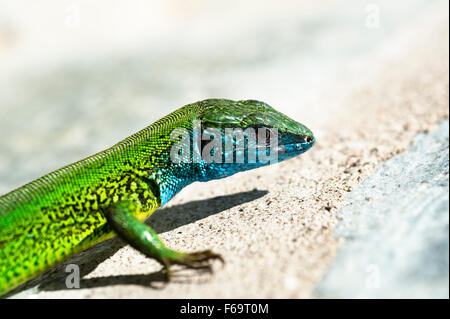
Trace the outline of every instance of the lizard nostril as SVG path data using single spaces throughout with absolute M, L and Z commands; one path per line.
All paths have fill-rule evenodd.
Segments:
M 305 140 L 306 140 L 307 143 L 311 143 L 313 140 L 313 138 L 311 136 L 307 136 Z

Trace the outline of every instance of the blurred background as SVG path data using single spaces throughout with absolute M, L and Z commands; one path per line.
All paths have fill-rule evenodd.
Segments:
M 207 98 L 256 99 L 264 101 L 320 131 L 339 104 L 339 97 L 379 68 L 386 58 L 401 54 L 409 41 L 420 36 L 420 27 L 431 13 L 443 12 L 448 4 L 443 0 L 377 1 L 258 1 L 154 0 L 74 1 L 46 0 L 30 3 L 24 0 L 0 0 L 0 194 L 5 192 L 49 171 L 98 151 L 143 128 L 162 116 L 186 104 Z

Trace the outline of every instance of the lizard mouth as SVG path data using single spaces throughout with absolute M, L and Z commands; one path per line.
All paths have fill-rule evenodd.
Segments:
M 297 143 L 292 143 L 283 145 L 279 145 L 276 149 L 278 155 L 283 156 L 287 156 L 292 155 L 301 154 L 305 152 L 309 149 L 315 144 L 315 140 L 313 138 L 307 137 L 304 141 Z
M 275 155 L 278 156 L 278 160 L 284 160 L 301 154 L 305 152 L 311 148 L 315 143 L 314 137 L 308 136 L 293 136 L 291 135 L 288 142 L 284 142 L 280 139 L 278 144 L 252 144 L 249 148 L 248 153 L 251 149 L 262 153 L 266 153 L 267 156 Z M 233 152 L 246 152 L 245 148 L 236 148 Z

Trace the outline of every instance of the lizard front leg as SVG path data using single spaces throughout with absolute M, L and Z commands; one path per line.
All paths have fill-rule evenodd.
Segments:
M 133 247 L 147 256 L 155 259 L 162 264 L 166 272 L 167 280 L 171 275 L 170 266 L 174 264 L 184 265 L 189 268 L 196 268 L 194 269 L 205 268 L 211 270 L 210 260 L 217 259 L 223 262 L 222 256 L 209 250 L 207 250 L 190 253 L 177 251 L 167 248 L 152 228 L 139 221 L 132 213 L 139 209 L 139 205 L 133 202 L 125 201 L 113 205 L 105 210 L 105 216 L 109 224 L 117 235 Z

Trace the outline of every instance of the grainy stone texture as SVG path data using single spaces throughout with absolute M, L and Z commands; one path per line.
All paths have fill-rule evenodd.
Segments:
M 63 62 L 59 58 L 30 57 L 21 74 L 16 67 L 0 73 L 0 192 L 5 192 L 55 169 L 105 148 L 184 104 L 210 97 L 239 99 L 256 98 L 264 101 L 311 128 L 317 139 L 317 146 L 300 157 L 276 165 L 239 174 L 223 180 L 194 184 L 185 189 L 165 207 L 155 213 L 148 222 L 156 229 L 168 247 L 189 251 L 210 248 L 222 254 L 227 262 L 222 269 L 218 264 L 213 275 L 181 270 L 169 285 L 161 284 L 160 266 L 115 238 L 78 255 L 15 291 L 15 297 L 46 298 L 145 298 L 284 297 L 289 298 L 314 297 L 313 288 L 333 262 L 342 240 L 335 237 L 336 212 L 346 205 L 346 194 L 381 163 L 404 150 L 418 133 L 432 129 L 448 116 L 448 1 L 378 1 L 381 10 L 380 28 L 367 28 L 365 24 L 367 13 L 360 1 L 294 2 L 281 6 L 276 2 L 265 11 L 247 2 L 233 2 L 233 6 L 208 11 L 207 15 L 184 18 L 173 35 L 141 42 L 141 47 L 118 56 L 108 55 L 97 46 L 85 57 Z M 65 289 L 65 264 L 79 264 L 82 276 L 81 289 Z M 27 52 L 35 52 L 30 45 Z
M 348 204 L 336 214 L 339 220 L 335 228 L 335 235 L 347 239 L 340 249 L 336 259 L 325 278 L 316 289 L 316 296 L 326 298 L 449 298 L 449 130 L 449 122 L 446 121 L 430 134 L 420 134 L 404 153 L 397 155 L 378 166 L 374 173 L 368 177 L 346 197 Z

